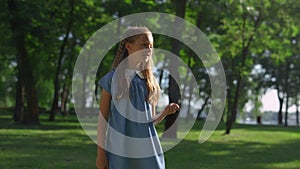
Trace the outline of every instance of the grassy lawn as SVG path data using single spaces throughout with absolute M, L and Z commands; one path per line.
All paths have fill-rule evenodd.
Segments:
M 197 143 L 201 128 L 199 124 L 196 124 L 187 137 L 174 148 L 165 153 L 167 169 L 296 169 L 300 168 L 300 132 L 300 128 L 294 127 L 261 126 L 235 125 L 231 135 L 222 135 L 224 130 L 221 126 L 208 141 L 202 144 Z M 0 114 L 0 169 L 91 169 L 95 168 L 96 146 L 85 133 L 81 128 L 75 117 L 70 117 L 64 118 L 57 116 L 57 122 L 47 122 L 47 116 L 41 116 L 41 126 L 34 126 L 26 127 L 19 125 L 13 124 L 10 114 Z
M 199 136 L 199 129 L 195 125 L 194 129 L 180 144 L 170 151 L 166 153 L 166 161 L 170 169 L 184 168 L 201 169 L 300 169 L 300 163 L 299 151 L 300 147 L 300 128 L 292 127 L 264 126 L 235 125 L 231 135 L 223 135 L 224 129 L 217 130 L 211 138 L 207 142 L 200 144 L 196 141 Z

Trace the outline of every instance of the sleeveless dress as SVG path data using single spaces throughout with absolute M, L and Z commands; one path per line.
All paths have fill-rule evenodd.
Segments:
M 148 94 L 145 81 L 135 70 L 129 70 L 125 72 L 131 79 L 128 91 L 129 98 L 127 99 L 120 100 L 122 107 L 119 106 L 119 99 L 111 100 L 111 104 L 109 116 L 106 140 L 106 152 L 109 165 L 109 169 L 165 169 L 165 163 L 163 153 L 158 136 L 151 117 L 151 107 L 147 100 Z M 113 78 L 115 71 L 113 70 L 99 80 L 99 85 L 114 97 L 113 94 L 113 90 L 116 90 L 113 83 Z

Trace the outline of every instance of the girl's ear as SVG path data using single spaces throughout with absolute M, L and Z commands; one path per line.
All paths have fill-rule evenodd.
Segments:
M 132 49 L 132 47 L 130 43 L 125 43 L 125 47 L 129 53 L 130 53 L 130 52 Z

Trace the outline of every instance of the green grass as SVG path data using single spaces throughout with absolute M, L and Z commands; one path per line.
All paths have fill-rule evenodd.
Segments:
M 231 169 L 235 168 L 242 169 L 300 169 L 300 163 L 299 153 L 300 145 L 300 128 L 292 127 L 264 126 L 236 125 L 232 131 L 232 135 L 223 135 L 224 129 L 217 130 L 211 138 L 206 142 L 200 145 L 197 141 L 200 131 L 195 128 L 180 144 L 170 151 L 166 153 L 166 160 L 169 168 L 217 169 Z
M 296 169 L 300 168 L 300 159 L 299 155 L 300 143 L 300 128 L 294 127 L 262 126 L 235 125 L 231 135 L 223 135 L 224 130 L 221 126 L 206 143 L 199 144 L 198 141 L 201 125 L 197 123 L 185 139 L 172 149 L 165 153 L 167 169 Z M 12 122 L 10 114 L 0 114 L 0 169 L 91 169 L 95 168 L 96 146 L 81 128 L 75 117 L 70 117 L 64 118 L 57 116 L 57 122 L 47 122 L 47 116 L 41 116 L 41 126 L 27 126 L 17 125 Z

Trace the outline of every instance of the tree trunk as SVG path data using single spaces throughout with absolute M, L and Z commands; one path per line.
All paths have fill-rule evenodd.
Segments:
M 204 101 L 204 103 L 199 110 L 197 114 L 197 119 L 199 120 L 202 113 L 205 107 L 208 103 L 210 97 L 208 96 L 207 96 Z
M 21 43 L 25 43 L 21 40 L 19 40 L 17 46 L 17 67 L 18 71 L 17 78 L 17 83 L 16 96 L 15 111 L 13 117 L 13 118 L 15 122 L 19 122 L 23 120 L 24 106 L 25 94 L 24 75 L 24 57 L 23 55 L 25 51 L 24 50 Z
M 23 71 L 24 73 L 23 66 L 23 62 L 24 62 L 22 54 L 23 54 L 22 47 L 22 45 L 19 39 L 20 39 L 20 37 L 17 33 L 17 29 L 19 28 L 19 21 L 17 16 L 17 7 L 14 0 L 8 0 L 7 3 L 8 9 L 11 14 L 10 25 L 11 29 L 13 33 L 13 39 L 16 39 L 16 43 L 15 45 L 17 53 L 16 55 L 17 59 L 17 83 L 16 88 L 17 86 L 16 93 L 16 97 L 15 110 L 13 116 L 13 118 L 15 122 L 19 122 L 22 120 L 24 109 L 24 81 L 23 76 L 24 78 Z
M 289 96 L 287 93 L 286 98 L 286 102 L 285 106 L 286 104 L 285 117 L 285 121 L 284 126 L 288 126 L 288 110 L 289 102 L 288 104 L 289 100 Z
M 188 93 L 189 93 L 188 100 L 188 106 L 187 110 L 186 123 L 187 123 L 189 119 L 191 119 L 193 115 L 191 113 L 191 104 L 193 92 L 193 87 L 194 87 L 190 82 Z
M 296 125 L 299 126 L 299 110 L 297 108 L 296 112 Z M 296 107 L 298 108 L 300 107 Z
M 234 85 L 229 85 L 232 84 L 232 79 L 231 77 L 233 76 L 229 76 L 229 79 L 228 79 L 230 84 L 228 85 L 227 89 L 227 93 L 226 97 L 227 101 L 226 99 L 227 103 L 226 108 L 226 126 L 228 125 L 229 119 L 231 112 L 230 114 L 232 103 L 232 95 L 231 97 L 232 90 L 232 86 Z M 221 118 L 224 118 L 224 114 L 223 117 Z
M 21 65 L 23 64 L 18 61 L 18 68 L 17 83 L 16 98 L 15 109 L 14 113 L 13 118 L 15 122 L 19 122 L 23 120 L 22 119 L 24 111 L 24 91 L 25 93 L 23 78 L 21 77 L 24 77 L 21 72 L 23 72 L 19 65 Z M 18 57 L 20 57 L 19 55 Z
M 233 84 L 234 78 L 233 79 L 234 75 L 235 77 L 234 70 L 236 63 L 236 58 L 231 58 L 228 67 L 231 67 L 231 71 L 227 73 L 228 84 L 227 89 L 226 102 L 227 100 L 226 113 L 226 125 L 227 127 L 230 118 L 231 110 L 233 103 L 233 99 L 234 87 L 235 85 Z
M 262 124 L 262 117 L 260 115 L 256 117 L 256 120 L 257 124 Z
M 282 112 L 284 99 L 279 96 L 279 95 L 278 93 L 279 105 L 278 120 L 278 125 L 282 125 L 283 123 L 283 113 Z
M 286 61 L 286 65 L 285 80 L 285 86 L 286 100 L 286 104 L 285 119 L 285 124 L 283 125 L 288 126 L 288 114 L 289 98 L 289 88 L 288 90 L 289 86 L 288 88 L 289 84 L 289 79 L 290 69 L 290 65 L 289 61 Z
M 165 67 L 166 69 L 167 57 L 165 57 L 163 63 L 163 65 L 160 71 L 159 80 L 159 86 L 163 85 L 162 84 L 163 77 L 164 71 Z
M 299 108 L 298 97 L 297 95 L 295 100 L 296 110 L 296 123 L 298 127 L 299 125 Z
M 16 100 L 14 116 L 14 120 L 18 122 L 21 121 L 25 124 L 39 124 L 38 111 L 38 101 L 32 72 L 33 68 L 28 58 L 26 49 L 25 44 L 25 34 L 24 25 L 21 24 L 26 21 L 23 20 L 18 8 L 17 1 L 11 0 L 7 0 L 7 6 L 9 11 L 11 15 L 10 24 L 17 54 L 18 73 L 17 77 L 18 77 L 16 93 Z M 27 101 L 27 108 L 25 112 L 24 107 L 25 97 Z
M 179 75 L 178 70 L 175 70 L 177 68 L 178 63 L 174 63 L 174 65 L 171 60 L 172 65 L 168 65 L 171 66 L 169 67 L 174 69 L 174 70 L 169 72 L 172 72 L 172 77 L 170 74 L 169 76 L 169 91 L 168 89 L 170 103 L 175 103 L 179 104 L 181 96 L 180 95 L 180 89 L 175 80 L 175 79 L 179 79 Z M 175 123 L 179 113 L 179 111 L 177 111 L 177 112 L 173 114 L 166 117 L 164 132 L 163 137 L 167 138 L 176 139 L 177 139 L 177 123 Z M 175 3 L 176 16 L 183 18 L 184 18 L 185 14 L 185 12 L 186 0 L 176 0 L 172 1 Z M 172 50 L 171 50 L 174 55 L 179 56 L 180 52 L 181 45 L 179 41 L 173 38 L 172 43 Z M 175 25 L 177 26 L 173 31 L 180 33 L 181 30 L 183 25 Z
M 55 115 L 58 111 L 58 107 L 59 91 L 59 76 L 62 64 L 62 60 L 65 54 L 65 48 L 66 48 L 69 36 L 73 22 L 73 14 L 74 4 L 73 0 L 70 1 L 70 6 L 71 6 L 69 15 L 70 15 L 69 21 L 67 25 L 66 30 L 65 36 L 63 40 L 63 42 L 60 48 L 59 59 L 58 58 L 57 68 L 55 76 L 54 85 L 54 93 L 52 105 L 50 114 L 49 119 L 49 121 L 54 121 L 55 119 Z
M 23 123 L 26 124 L 34 125 L 39 124 L 39 117 L 38 100 L 36 91 L 35 86 L 32 69 L 33 66 L 30 63 L 27 56 L 23 59 L 25 60 L 25 65 L 27 68 L 25 71 L 25 89 L 26 95 L 25 93 L 27 104 L 27 108 L 24 113 Z
M 63 90 L 61 94 L 61 113 L 64 115 L 62 116 L 67 116 L 67 105 L 66 107 L 67 103 L 69 94 L 69 84 L 65 83 L 67 84 L 64 84 Z
M 242 80 L 242 76 L 240 74 L 238 80 L 235 94 L 234 99 L 233 105 L 230 111 L 231 111 L 230 118 L 229 116 L 229 121 L 227 123 L 225 134 L 230 134 L 230 131 L 234 122 L 236 118 L 238 107 L 238 100 L 240 96 L 240 92 Z M 245 57 L 244 55 L 243 57 Z
M 190 72 L 188 70 L 184 79 L 184 83 L 185 82 L 182 90 L 182 94 L 183 100 L 186 99 L 188 99 L 188 106 L 186 115 L 185 120 L 187 124 L 189 117 L 190 119 L 191 114 L 190 116 L 190 104 L 192 95 L 192 91 L 193 87 L 191 83 L 188 82 L 188 77 L 190 76 Z M 191 67 L 191 56 L 189 56 L 188 61 L 188 67 Z M 188 97 L 183 93 L 187 93 L 189 94 Z M 187 87 L 188 87 L 188 92 L 185 92 Z
M 171 115 L 167 115 L 164 127 L 165 126 L 163 137 L 166 138 L 177 139 L 177 123 L 175 123 L 176 120 L 179 114 L 179 111 L 177 111 L 177 112 Z M 168 89 L 169 101 L 171 103 L 175 103 L 180 104 L 180 92 L 179 94 L 180 89 L 175 80 L 170 74 L 169 76 L 169 91 Z M 171 127 L 172 125 L 172 129 Z

